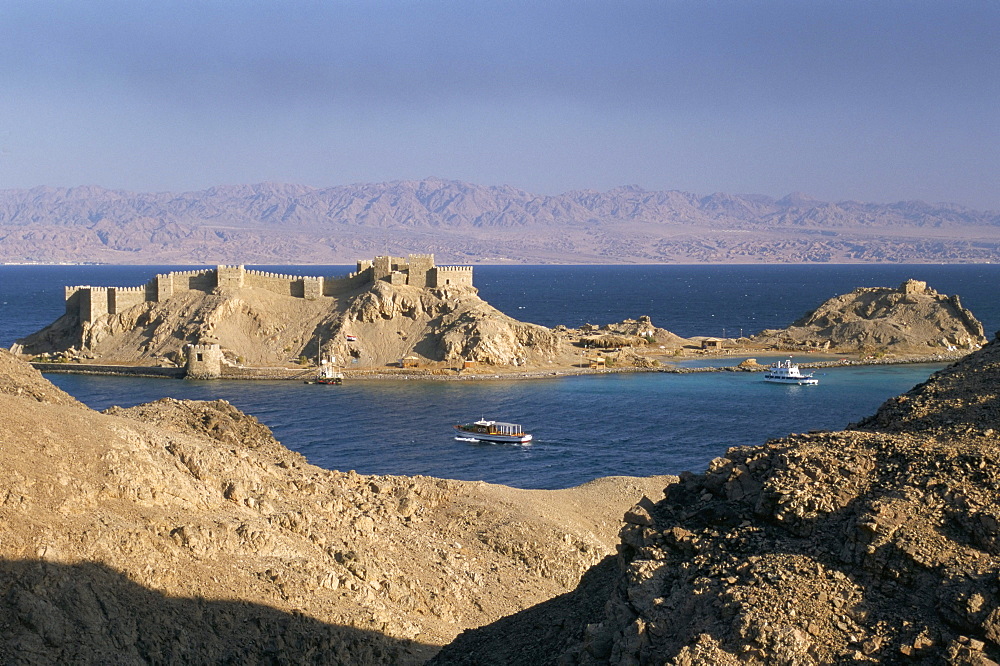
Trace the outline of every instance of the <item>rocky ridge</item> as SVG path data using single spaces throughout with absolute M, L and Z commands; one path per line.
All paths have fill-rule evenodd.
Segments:
M 975 349 L 986 342 L 982 325 L 971 312 L 963 308 L 958 295 L 947 296 L 938 293 L 923 282 L 910 279 L 895 289 L 886 287 L 860 288 L 850 293 L 831 298 L 783 330 L 764 330 L 751 338 L 754 343 L 780 345 L 788 348 L 803 347 L 855 352 L 873 352 L 924 353 L 946 349 Z
M 732 448 L 701 474 L 686 473 L 665 488 L 661 500 L 644 500 L 627 512 L 615 570 L 600 577 L 592 569 L 575 592 L 560 597 L 560 603 L 536 607 L 488 627 L 466 632 L 435 659 L 434 664 L 498 664 L 509 663 L 540 664 L 946 664 L 988 666 L 1000 661 L 1000 392 L 1000 337 L 844 431 L 792 435 L 757 446 Z
M 203 403 L 171 400 L 98 414 L 75 401 L 22 362 L 0 350 L 0 412 L 4 413 L 0 450 L 5 471 L 0 486 L 0 659 L 5 663 L 303 663 L 356 664 L 420 663 L 463 628 L 480 625 L 570 590 L 588 568 L 611 553 L 623 510 L 668 479 L 609 478 L 563 491 L 535 491 L 421 477 L 366 476 L 316 468 L 275 441 L 266 427 L 222 401 Z
M 950 262 L 997 261 L 999 215 L 952 204 L 825 202 L 797 194 L 778 199 L 765 196 L 717 193 L 705 196 L 676 191 L 648 191 L 638 187 L 620 187 L 604 192 L 582 190 L 547 197 L 508 186 L 487 186 L 430 178 L 422 180 L 350 185 L 318 189 L 301 185 L 268 183 L 219 187 L 189 193 L 139 193 L 92 187 L 60 188 L 49 187 L 0 191 L 0 261 L 97 261 L 109 263 L 285 263 L 346 264 L 376 248 L 395 255 L 407 251 L 436 254 L 444 261 L 456 263 L 675 263 Z

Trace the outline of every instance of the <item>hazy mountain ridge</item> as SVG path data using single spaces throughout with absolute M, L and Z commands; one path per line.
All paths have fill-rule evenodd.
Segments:
M 903 258 L 883 260 L 989 261 L 1000 257 L 1000 215 L 953 204 L 822 202 L 796 192 L 778 200 L 766 196 L 717 193 L 704 196 L 678 191 L 650 191 L 631 185 L 605 191 L 579 190 L 552 196 L 535 194 L 509 186 L 483 186 L 434 178 L 421 180 L 355 184 L 321 189 L 302 185 L 274 183 L 220 186 L 200 191 L 137 193 L 91 186 L 68 188 L 41 187 L 0 191 L 0 261 L 83 260 L 137 262 L 186 257 L 225 260 L 324 263 L 349 262 L 358 249 L 428 251 L 441 244 L 448 260 L 490 261 L 500 240 L 510 255 L 529 261 L 585 262 L 686 261 L 868 261 L 882 248 Z M 920 256 L 913 242 L 921 242 L 942 245 L 929 256 Z M 808 241 L 794 254 L 783 254 L 782 243 Z M 564 242 L 552 243 L 556 229 Z

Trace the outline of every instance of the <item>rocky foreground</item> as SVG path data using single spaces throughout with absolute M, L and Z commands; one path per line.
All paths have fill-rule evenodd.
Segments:
M 758 446 L 731 449 L 701 474 L 686 474 L 666 487 L 659 501 L 645 500 L 627 513 L 616 562 L 591 569 L 575 592 L 462 636 L 436 657 L 434 664 L 784 664 L 869 663 L 993 665 L 1000 659 L 1000 337 L 845 431 L 793 435 Z
M 645 494 L 655 494 L 670 478 L 610 478 L 562 491 L 536 491 L 421 477 L 366 476 L 317 468 L 276 442 L 267 428 L 226 403 L 165 400 L 132 408 L 94 412 L 49 383 L 29 366 L 0 350 L 0 637 L 0 662 L 24 664 L 85 663 L 260 663 L 386 664 L 422 663 L 463 629 L 482 625 L 574 589 L 583 573 L 613 553 L 623 512 Z

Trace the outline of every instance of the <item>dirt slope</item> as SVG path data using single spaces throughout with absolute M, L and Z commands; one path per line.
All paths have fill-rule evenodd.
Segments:
M 463 629 L 484 624 L 572 589 L 583 572 L 613 551 L 622 513 L 642 495 L 655 492 L 669 479 L 602 479 L 572 490 L 534 491 L 421 477 L 378 477 L 319 469 L 277 443 L 265 427 L 223 401 L 204 403 L 169 400 L 101 414 L 87 408 L 53 387 L 29 366 L 0 350 L 0 461 L 0 595 L 0 660 L 4 663 L 313 663 L 370 664 L 420 663 Z

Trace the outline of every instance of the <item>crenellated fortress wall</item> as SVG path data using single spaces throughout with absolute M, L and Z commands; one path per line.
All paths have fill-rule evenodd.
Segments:
M 379 256 L 371 260 L 358 260 L 356 271 L 340 277 L 298 276 L 246 269 L 244 265 L 220 265 L 213 269 L 172 272 L 158 275 L 141 287 L 125 287 L 66 286 L 65 291 L 66 314 L 78 316 L 81 321 L 92 322 L 103 316 L 119 313 L 145 302 L 162 302 L 176 295 L 192 291 L 210 292 L 248 287 L 262 289 L 283 295 L 310 300 L 331 297 L 352 283 L 359 285 L 383 280 L 395 285 L 406 285 L 425 288 L 473 287 L 472 266 L 435 266 L 433 254 L 411 254 L 406 258 Z

